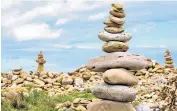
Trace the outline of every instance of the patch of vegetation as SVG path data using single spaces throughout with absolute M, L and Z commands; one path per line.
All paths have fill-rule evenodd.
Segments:
M 29 92 L 29 96 L 24 97 L 21 99 L 17 98 L 13 100 L 3 100 L 1 104 L 2 105 L 1 110 L 4 111 L 57 111 L 57 109 L 55 109 L 55 105 L 58 103 L 62 103 L 67 101 L 71 101 L 71 102 L 76 98 L 88 98 L 90 99 L 95 98 L 91 93 L 85 92 L 73 92 L 69 94 L 65 95 L 55 96 L 50 97 L 46 92 L 40 91 L 34 91 L 30 93 Z

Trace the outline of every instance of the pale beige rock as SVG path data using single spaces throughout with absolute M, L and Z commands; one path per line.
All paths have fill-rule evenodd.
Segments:
M 13 81 L 17 79 L 19 77 L 17 75 L 13 75 L 12 78 Z
M 118 12 L 114 10 L 110 10 L 110 14 L 116 17 L 120 18 L 124 18 L 125 17 L 125 13 L 123 12 Z
M 126 52 L 129 48 L 127 44 L 122 42 L 114 41 L 108 41 L 110 42 L 106 42 L 102 47 L 102 50 L 108 53 L 115 52 Z
M 90 103 L 87 107 L 88 111 L 136 111 L 132 104 L 130 103 L 124 103 L 111 101 L 105 100 L 100 100 L 102 101 L 97 101 Z
M 42 85 L 46 84 L 42 81 L 38 79 L 35 79 L 33 80 L 35 84 Z
M 71 85 L 73 82 L 72 76 L 66 75 L 64 75 L 62 81 L 62 85 Z
M 114 27 L 106 27 L 103 29 L 109 33 L 115 34 L 124 32 L 124 30 L 121 26 L 120 28 Z
M 121 24 L 120 25 L 124 24 L 125 21 L 123 19 L 112 16 L 110 16 L 109 19 L 113 22 L 117 24 Z
M 126 85 L 130 86 L 139 84 L 138 83 L 138 79 L 133 75 L 133 73 L 125 69 L 121 68 L 122 69 L 113 69 L 107 70 L 107 71 L 103 73 L 103 78 L 106 83 L 113 84 L 119 84 Z
M 104 21 L 104 24 L 110 27 L 115 27 L 119 28 L 123 26 L 119 24 L 117 24 L 109 20 L 105 20 L 107 21 Z

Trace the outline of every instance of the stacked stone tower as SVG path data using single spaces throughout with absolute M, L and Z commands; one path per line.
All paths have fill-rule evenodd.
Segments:
M 174 69 L 173 60 L 171 57 L 170 51 L 167 49 L 165 53 L 165 57 L 164 55 L 165 59 L 165 68 L 167 68 Z
M 43 57 L 43 52 L 41 50 L 40 53 L 39 52 L 38 57 L 36 61 L 38 64 L 38 66 L 37 71 L 40 72 L 44 71 L 44 64 L 46 63 L 46 59 L 45 61 Z
M 139 70 L 144 68 L 147 67 L 147 63 L 146 59 L 142 56 L 135 54 L 133 54 L 126 52 L 128 50 L 128 46 L 126 42 L 130 40 L 132 38 L 130 33 L 124 33 L 124 29 L 122 28 L 124 21 L 125 20 L 121 19 L 125 17 L 124 9 L 122 5 L 116 4 L 112 4 L 112 9 L 110 12 L 111 16 L 108 18 L 111 20 L 106 20 L 103 24 L 107 25 L 104 29 L 105 31 L 99 33 L 98 35 L 99 39 L 100 39 L 105 42 L 105 43 L 102 48 L 107 54 L 106 54 L 102 56 L 95 57 L 89 60 L 87 65 L 89 69 L 95 71 L 100 72 L 104 72 L 103 77 L 104 83 L 96 86 L 92 89 L 92 93 L 98 98 L 103 100 L 94 102 L 88 105 L 88 111 L 135 111 L 134 107 L 132 106 L 131 102 L 135 100 L 136 96 L 136 92 L 130 86 L 137 85 L 138 81 L 138 80 L 133 74 L 130 70 Z

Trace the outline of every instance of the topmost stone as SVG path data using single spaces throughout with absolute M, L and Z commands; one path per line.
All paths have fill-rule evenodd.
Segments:
M 103 72 L 109 69 L 118 68 L 123 68 L 131 70 L 139 70 L 143 69 L 148 66 L 146 59 L 142 56 L 136 54 L 132 54 L 127 52 L 115 52 L 113 53 L 108 53 L 102 56 L 98 56 L 93 58 L 89 60 L 87 65 L 89 69 L 95 71 L 99 72 Z
M 123 5 L 117 4 L 112 4 L 112 7 L 118 10 L 123 10 Z

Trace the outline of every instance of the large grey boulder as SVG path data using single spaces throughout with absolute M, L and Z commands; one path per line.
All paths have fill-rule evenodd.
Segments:
M 117 85 L 110 85 L 103 83 L 105 84 L 100 84 L 95 86 L 92 91 L 92 92 L 97 98 L 102 99 L 110 100 L 120 102 L 130 102 L 134 101 L 136 97 L 136 93 L 133 89 L 128 87 L 129 86 Z
M 93 58 L 89 60 L 87 65 L 89 69 L 90 70 L 99 72 L 103 72 L 109 69 L 116 68 L 123 68 L 131 70 L 139 70 L 143 69 L 148 66 L 147 62 L 144 57 L 136 54 L 132 54 L 127 52 L 115 52 L 113 53 L 109 53 L 102 56 L 98 56 Z
M 104 32 L 100 32 L 98 35 L 98 38 L 101 40 L 106 42 L 111 41 L 127 42 L 128 41 L 132 38 L 132 35 L 128 33 L 124 33 L 112 34 L 105 31 L 102 31 Z
M 106 83 L 111 84 L 116 84 L 121 85 L 119 84 L 131 86 L 139 84 L 138 83 L 138 79 L 134 76 L 132 72 L 122 68 L 118 69 L 113 69 L 107 70 L 107 71 L 103 73 L 103 79 Z
M 96 101 L 89 104 L 87 106 L 88 111 L 136 111 L 132 104 L 131 103 L 127 103 L 117 102 L 105 100 L 99 100 L 101 101 Z

